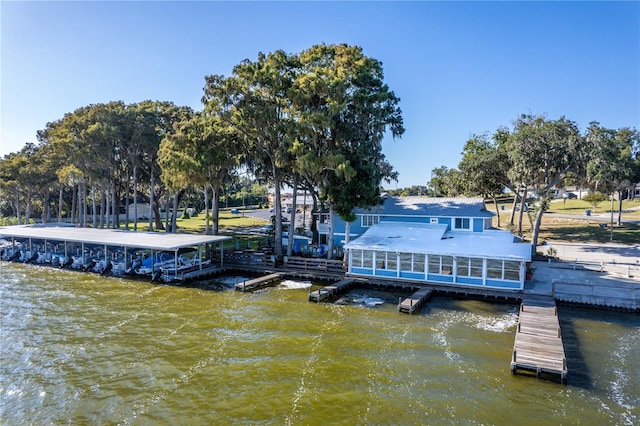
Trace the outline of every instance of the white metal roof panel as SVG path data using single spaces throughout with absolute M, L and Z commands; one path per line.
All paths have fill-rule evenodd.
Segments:
M 180 234 L 145 232 L 136 232 L 124 230 L 85 228 L 79 228 L 66 226 L 36 225 L 29 225 L 25 226 L 10 226 L 0 227 L 0 236 L 23 238 L 44 239 L 56 241 L 64 241 L 102 245 L 171 251 L 184 247 L 198 246 L 204 244 L 221 242 L 232 238 L 228 236 L 221 236 L 190 234 Z
M 405 223 L 401 222 L 382 222 L 371 227 L 361 236 L 345 245 L 346 249 L 356 249 L 382 251 L 392 251 L 408 253 L 417 253 L 475 257 L 507 259 L 531 261 L 531 245 L 524 243 L 515 243 L 513 235 L 509 231 L 493 230 L 486 230 L 482 232 L 446 232 L 447 226 L 442 224 Z

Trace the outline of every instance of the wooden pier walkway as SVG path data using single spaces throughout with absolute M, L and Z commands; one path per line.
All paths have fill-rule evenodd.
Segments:
M 537 379 L 543 374 L 559 376 L 562 383 L 566 383 L 567 371 L 567 365 L 557 313 L 556 303 L 553 298 L 541 296 L 527 296 L 521 304 L 511 364 L 511 370 L 514 375 L 518 369 L 535 372 Z
M 272 274 L 254 279 L 235 284 L 236 291 L 243 291 L 241 292 L 249 291 L 253 291 L 267 286 L 277 281 L 281 280 L 283 273 L 272 273 Z
M 309 292 L 308 299 L 309 302 L 314 301 L 318 303 L 326 299 L 342 292 L 349 288 L 356 280 L 350 279 L 345 279 L 331 285 L 323 287 L 315 291 Z
M 431 295 L 433 290 L 429 288 L 421 288 L 409 297 L 404 299 L 400 298 L 399 303 L 397 308 L 398 312 L 411 314 L 415 311 L 419 309 L 425 301 L 429 299 Z

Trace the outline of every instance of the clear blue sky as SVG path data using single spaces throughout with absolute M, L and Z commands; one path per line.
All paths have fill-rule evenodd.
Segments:
M 319 43 L 346 43 L 361 46 L 366 54 L 383 62 L 386 82 L 401 100 L 406 133 L 400 140 L 384 139 L 384 153 L 400 175 L 397 187 L 427 184 L 432 169 L 439 166 L 457 167 L 465 141 L 474 133 L 492 132 L 501 126 L 509 126 L 520 113 L 546 114 L 554 119 L 564 115 L 584 129 L 593 119 L 610 128 L 640 127 L 640 2 L 235 2 L 1 2 L 1 129 L 0 156 L 20 149 L 27 142 L 36 142 L 35 132 L 70 111 L 89 104 L 120 100 L 130 103 L 145 100 L 166 100 L 199 109 L 205 74 L 230 75 L 233 66 L 246 58 L 254 60 L 258 53 L 282 49 L 293 54 Z

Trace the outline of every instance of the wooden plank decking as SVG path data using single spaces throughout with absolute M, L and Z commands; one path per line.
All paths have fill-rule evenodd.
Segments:
M 252 291 L 261 288 L 265 287 L 275 282 L 280 280 L 283 274 L 281 273 L 274 273 L 269 275 L 235 284 L 236 291 L 241 291 L 243 292 L 248 291 Z
M 429 299 L 433 290 L 429 288 L 421 288 L 408 298 L 402 299 L 400 297 L 399 303 L 397 308 L 398 312 L 412 314 L 416 310 L 418 310 L 425 301 Z
M 314 301 L 318 303 L 332 296 L 340 293 L 350 287 L 356 280 L 350 279 L 345 279 L 331 285 L 323 287 L 319 289 L 314 291 L 310 291 L 308 297 L 308 301 Z
M 530 296 L 522 300 L 521 304 L 511 364 L 511 371 L 515 374 L 519 369 L 534 372 L 539 379 L 542 373 L 559 376 L 562 383 L 566 383 L 567 371 L 566 359 L 557 313 L 555 300 L 548 297 Z

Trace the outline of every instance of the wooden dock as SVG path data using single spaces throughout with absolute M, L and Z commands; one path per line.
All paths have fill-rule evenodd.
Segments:
M 421 288 L 414 293 L 409 297 L 404 299 L 400 298 L 397 308 L 398 312 L 411 314 L 415 311 L 419 309 L 425 301 L 429 299 L 431 295 L 433 290 L 429 288 Z
M 317 290 L 309 292 L 308 299 L 309 302 L 314 301 L 318 303 L 326 299 L 342 292 L 349 288 L 356 280 L 350 279 L 345 279 L 331 285 L 323 287 Z
M 534 371 L 538 379 L 543 374 L 559 376 L 561 383 L 566 383 L 567 371 L 567 365 L 557 313 L 556 304 L 554 298 L 539 296 L 527 296 L 521 304 L 511 364 L 511 370 L 514 375 L 519 370 Z
M 235 286 L 236 291 L 243 291 L 241 292 L 249 291 L 253 291 L 270 285 L 277 281 L 281 280 L 283 273 L 272 273 L 272 274 L 239 283 L 238 282 Z

